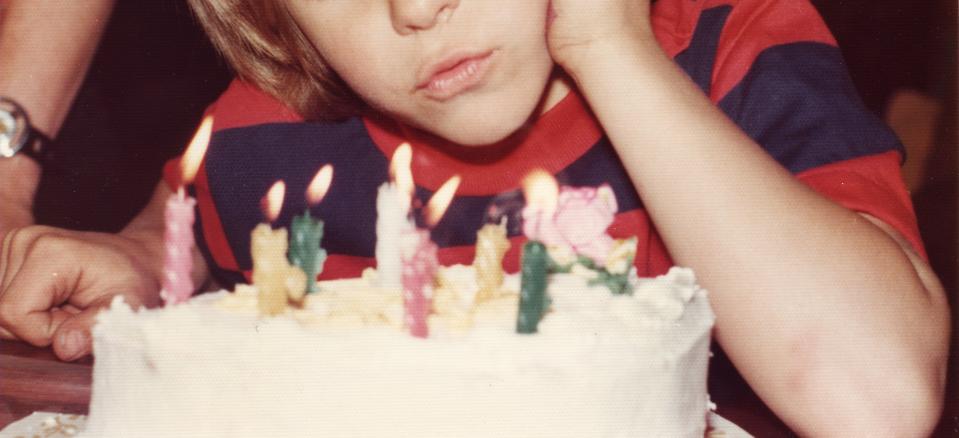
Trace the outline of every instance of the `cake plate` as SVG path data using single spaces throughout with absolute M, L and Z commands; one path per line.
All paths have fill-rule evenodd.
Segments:
M 39 436 L 46 438 L 64 438 L 77 436 L 83 429 L 85 421 L 85 416 L 79 415 L 44 412 L 36 412 L 11 424 L 0 432 L 0 438 L 23 438 Z M 709 429 L 706 434 L 705 438 L 751 438 L 751 436 L 742 429 L 731 422 L 714 413 L 709 413 Z

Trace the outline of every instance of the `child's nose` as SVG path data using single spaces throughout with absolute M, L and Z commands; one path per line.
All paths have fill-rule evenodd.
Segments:
M 459 4 L 461 0 L 390 0 L 390 6 L 391 18 L 394 29 L 401 35 L 407 35 L 415 32 L 432 28 L 439 23 L 444 22 L 450 17 Z

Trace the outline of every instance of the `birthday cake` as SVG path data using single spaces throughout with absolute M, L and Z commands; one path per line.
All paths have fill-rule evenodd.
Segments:
M 706 376 L 713 314 L 690 269 L 674 268 L 666 275 L 653 279 L 628 278 L 632 293 L 615 295 L 585 272 L 559 273 L 549 277 L 550 308 L 533 335 L 516 334 L 519 276 L 506 276 L 501 293 L 478 304 L 473 268 L 458 266 L 441 271 L 435 298 L 445 306 L 473 310 L 432 315 L 429 339 L 414 338 L 405 331 L 401 293 L 374 286 L 375 271 L 362 278 L 320 283 L 320 291 L 280 316 L 263 318 L 257 310 L 257 292 L 253 286 L 241 286 L 233 293 L 204 294 L 178 306 L 134 312 L 119 299 L 100 318 L 94 332 L 95 356 L 93 395 L 84 437 L 221 437 L 307 436 L 392 437 L 633 437 L 642 436 L 703 437 L 708 407 Z
M 614 239 L 606 233 L 618 208 L 611 187 L 561 188 L 542 171 L 524 180 L 523 243 L 520 274 L 505 274 L 502 261 L 509 246 L 506 221 L 486 224 L 477 234 L 474 264 L 439 267 L 437 247 L 427 230 L 411 221 L 411 175 L 396 171 L 395 182 L 382 185 L 377 202 L 377 269 L 367 269 L 360 278 L 307 283 L 321 270 L 325 253 L 321 248 L 322 221 L 307 214 L 294 219 L 289 240 L 287 230 L 262 223 L 251 233 L 254 284 L 186 299 L 189 290 L 167 281 L 164 286 L 165 308 L 134 311 L 118 297 L 93 328 L 95 362 L 92 395 L 85 437 L 254 437 L 277 436 L 370 437 L 703 437 L 709 408 L 706 381 L 713 313 L 691 270 L 677 267 L 657 278 L 638 278 L 634 266 L 636 238 Z M 458 178 L 431 198 L 427 210 L 452 198 Z M 282 205 L 282 190 L 270 190 L 267 205 Z M 394 161 L 409 163 L 409 149 L 394 156 Z M 439 219 L 444 206 L 427 215 Z M 168 272 L 184 267 L 166 262 Z

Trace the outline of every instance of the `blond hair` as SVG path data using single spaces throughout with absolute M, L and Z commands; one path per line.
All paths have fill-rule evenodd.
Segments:
M 231 66 L 239 78 L 252 84 L 288 105 L 307 119 L 334 120 L 356 115 L 365 108 L 362 102 L 336 73 L 332 70 L 296 24 L 280 0 L 188 0 L 194 13 L 206 31 L 214 45 Z

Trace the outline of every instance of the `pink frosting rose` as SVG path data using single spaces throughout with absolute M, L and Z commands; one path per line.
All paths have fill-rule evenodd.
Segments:
M 528 238 L 538 240 L 547 245 L 569 247 L 578 255 L 588 257 L 598 264 L 603 265 L 614 244 L 614 239 L 607 234 L 607 229 L 613 222 L 614 216 L 618 209 L 614 193 L 608 184 L 597 188 L 591 187 L 572 188 L 564 186 L 559 193 L 555 210 L 550 214 L 541 210 L 523 209 L 524 224 L 523 231 Z

